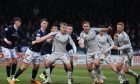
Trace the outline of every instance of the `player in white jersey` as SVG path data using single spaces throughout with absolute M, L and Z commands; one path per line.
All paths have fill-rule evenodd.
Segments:
M 125 74 L 120 73 L 116 70 L 115 63 L 114 65 L 113 60 L 111 56 L 111 49 L 113 48 L 114 44 L 114 43 L 110 35 L 109 36 L 106 32 L 104 33 L 105 32 L 100 32 L 97 36 L 97 38 L 96 38 L 98 42 L 99 48 L 100 46 L 101 54 L 101 58 L 99 58 L 104 60 L 102 61 L 105 61 L 108 65 L 109 63 L 109 65 L 112 69 L 115 73 L 116 71 L 116 75 L 117 74 L 120 81 L 121 84 L 122 82 L 123 81 L 119 78 L 123 77 L 121 76 Z
M 134 84 L 139 84 L 139 80 L 140 76 L 139 74 L 129 69 L 128 66 L 130 66 L 132 57 L 133 55 L 133 51 L 129 37 L 126 32 L 122 31 L 124 30 L 124 23 L 122 22 L 118 22 L 117 27 L 117 31 L 115 35 L 114 36 L 114 42 L 115 44 L 114 49 L 115 49 L 120 51 L 120 57 L 118 58 L 120 58 L 117 62 L 117 70 L 119 71 L 123 71 L 123 72 L 132 76 L 135 77 L 136 81 L 136 83 Z M 126 80 L 128 80 L 127 78 Z M 127 82 L 126 84 L 128 84 Z
M 100 67 L 100 59 L 99 59 L 101 55 L 100 49 L 98 45 L 96 37 L 97 33 L 102 31 L 104 32 L 109 30 L 106 28 L 90 28 L 90 23 L 88 21 L 84 21 L 82 24 L 83 28 L 83 31 L 80 33 L 79 46 L 82 48 L 86 47 L 87 51 L 86 56 L 86 60 L 87 68 L 89 72 L 89 73 L 93 80 L 93 84 L 98 84 L 98 81 L 95 74 L 94 70 L 96 71 L 99 76 L 100 84 L 103 84 L 104 82 Z
M 111 49 L 113 48 L 114 44 L 114 43 L 110 35 L 109 36 L 106 32 L 104 33 L 105 32 L 100 32 L 97 36 L 96 38 L 98 42 L 99 48 L 100 46 L 101 55 L 101 59 L 102 59 L 108 64 L 112 67 L 113 65 L 113 61 L 111 55 Z
M 66 55 L 67 55 L 66 47 L 67 43 L 70 43 L 74 51 L 73 56 L 75 59 L 76 57 L 76 55 L 77 49 L 74 42 L 73 41 L 70 35 L 66 33 L 66 29 L 67 25 L 66 23 L 60 23 L 60 31 L 58 32 L 52 32 L 49 34 L 47 34 L 51 37 L 53 37 L 53 43 L 52 52 L 51 56 L 47 57 L 46 61 L 45 59 L 45 64 L 46 80 L 42 83 L 44 84 L 48 83 L 49 77 L 51 76 L 49 76 L 50 74 L 49 65 L 57 60 L 61 60 L 63 63 L 64 64 L 65 64 L 68 70 L 67 74 L 68 76 L 68 84 L 72 84 L 71 83 L 72 76 L 71 67 L 70 61 Z M 42 40 L 46 39 L 47 35 L 42 39 Z

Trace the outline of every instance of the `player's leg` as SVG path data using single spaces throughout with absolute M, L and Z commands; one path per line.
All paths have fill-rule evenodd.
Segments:
M 34 53 L 30 50 L 28 49 L 26 52 L 23 62 L 21 66 L 17 71 L 15 74 L 15 75 L 11 81 L 11 84 L 15 84 L 14 83 L 17 77 L 23 73 L 26 69 L 26 67 L 27 69 L 32 61 L 32 59 L 34 59 L 33 55 Z
M 2 52 L 4 56 L 6 59 L 6 69 L 7 77 L 7 81 L 10 83 L 11 78 L 10 75 L 12 63 L 11 52 L 10 54 L 10 49 L 3 47 L 2 48 Z
M 93 84 L 97 84 L 96 83 L 98 84 L 98 82 L 95 72 L 95 66 L 93 62 L 93 54 L 87 53 L 86 58 L 87 69 L 89 73 L 89 74 L 93 80 Z
M 31 83 L 40 84 L 42 84 L 37 80 L 35 80 L 36 76 L 38 72 L 39 66 L 41 64 L 33 64 L 32 77 Z
M 118 58 L 117 60 L 116 64 L 117 62 L 116 66 L 116 70 L 117 70 L 116 74 L 118 74 L 118 78 L 121 84 L 129 83 L 128 80 L 123 71 L 124 63 L 124 57 L 123 56 L 119 56 L 119 60 Z
M 36 78 L 39 68 L 40 64 L 41 60 L 40 62 L 41 56 L 40 58 L 41 54 L 39 53 L 34 53 L 33 66 L 32 74 L 32 78 L 31 83 L 40 84 L 42 84 L 37 80 L 34 79 Z
M 19 69 L 18 69 L 10 83 L 11 84 L 15 84 L 15 81 L 17 78 L 19 76 L 28 68 L 30 64 L 28 63 L 24 63 L 24 61 Z
M 66 68 L 67 68 L 67 72 L 68 84 L 72 84 L 72 70 L 70 62 L 70 59 L 64 54 L 60 54 L 59 58 L 63 63 Z
M 96 69 L 95 69 L 97 74 L 98 74 L 100 82 L 100 84 L 103 84 L 104 82 L 104 78 L 103 74 L 101 70 L 100 63 L 101 53 L 100 52 L 96 52 L 94 56 L 94 64 Z
M 123 70 L 125 73 L 130 75 L 134 77 L 135 77 L 136 84 L 139 84 L 139 81 L 140 75 L 134 71 L 130 69 L 129 68 L 131 62 L 132 56 L 134 54 L 129 54 L 125 56 L 125 58 Z
M 45 73 L 44 71 L 45 75 L 45 79 L 46 78 L 44 82 L 42 83 L 44 84 L 48 83 L 50 79 L 50 65 L 55 62 L 58 58 L 57 59 L 57 54 L 53 53 L 52 52 L 51 56 L 47 57 L 47 60 L 46 58 L 44 62 L 45 68 Z
M 11 75 L 12 73 L 12 79 L 14 76 L 16 71 L 17 65 L 17 58 L 15 49 L 11 49 L 10 53 L 11 51 L 12 63 L 12 70 Z M 18 79 L 16 79 L 16 81 L 21 81 Z

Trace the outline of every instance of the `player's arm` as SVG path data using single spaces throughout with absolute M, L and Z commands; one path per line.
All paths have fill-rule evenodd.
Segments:
M 106 31 L 111 30 L 111 28 L 102 28 L 92 27 L 92 31 L 93 30 L 99 33 L 100 32 L 108 32 Z
M 3 41 L 5 41 L 8 45 L 12 45 L 12 42 L 7 39 L 9 33 L 9 29 L 7 28 L 5 28 L 1 33 L 1 35 L 3 39 Z
M 77 49 L 75 44 L 70 35 L 69 38 L 69 42 L 73 49 L 74 53 L 77 53 Z
M 120 50 L 126 49 L 130 47 L 131 47 L 130 40 L 129 41 L 129 36 L 126 34 L 125 34 L 123 39 L 124 39 L 126 45 L 120 46 L 122 47 L 114 46 L 115 49 Z
M 78 41 L 79 47 L 84 48 L 85 48 L 84 40 L 83 35 L 81 32 L 79 39 L 78 37 Z
M 77 54 L 77 49 L 75 44 L 70 35 L 69 38 L 69 42 L 72 47 L 74 52 L 73 55 L 73 59 L 76 60 L 77 60 L 77 56 L 76 52 Z
M 54 37 L 55 34 L 56 36 L 57 32 L 52 32 L 42 37 L 36 37 L 36 41 L 35 39 L 36 43 L 40 43 L 46 40 Z
M 110 45 L 111 46 L 107 49 L 105 50 L 107 51 L 111 50 L 113 48 L 114 44 L 113 40 L 112 40 L 111 36 L 108 35 L 108 38 L 107 38 Z

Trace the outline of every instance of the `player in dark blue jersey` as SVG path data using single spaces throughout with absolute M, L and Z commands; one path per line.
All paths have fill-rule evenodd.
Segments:
M 14 75 L 16 70 L 17 64 L 17 60 L 15 48 L 16 44 L 17 41 L 25 38 L 25 36 L 21 30 L 20 28 L 21 24 L 21 18 L 17 17 L 16 16 L 13 20 L 14 25 L 8 27 L 4 29 L 1 33 L 2 39 L 3 39 L 2 42 L 2 54 L 3 52 L 5 59 L 6 57 L 6 63 L 7 61 L 6 68 L 7 76 L 7 80 L 10 84 L 11 77 L 10 76 L 10 73 L 13 77 Z M 19 81 L 17 78 L 16 81 Z
M 43 43 L 44 45 L 45 40 L 41 40 L 42 37 L 46 35 L 46 32 L 45 31 L 48 25 L 48 21 L 46 19 L 42 19 L 41 22 L 40 26 L 41 25 L 40 29 L 36 31 L 33 35 L 32 43 L 28 50 L 26 52 L 25 57 L 21 66 L 16 73 L 12 80 L 11 79 L 11 84 L 15 84 L 15 80 L 18 76 L 22 74 L 22 72 L 28 68 L 31 63 L 33 63 L 32 78 L 31 83 L 40 84 L 41 84 L 39 81 L 35 80 L 35 78 L 37 74 L 39 67 L 40 63 L 40 59 L 41 53 L 40 54 L 42 47 Z M 37 40 L 39 41 L 36 43 L 34 43 L 36 39 Z

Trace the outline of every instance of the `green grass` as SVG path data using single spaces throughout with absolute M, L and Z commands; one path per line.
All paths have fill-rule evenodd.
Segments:
M 92 79 L 90 78 L 86 69 L 87 68 L 80 68 L 76 67 L 74 71 L 73 77 L 74 79 L 74 83 L 72 84 L 90 84 L 92 83 Z M 59 67 L 58 69 L 58 67 L 54 69 L 51 78 L 52 76 L 52 79 L 54 83 L 55 84 L 67 84 L 67 77 L 65 72 L 64 69 Z M 117 78 L 115 73 L 109 68 L 102 67 L 104 68 L 102 68 L 104 75 L 108 78 L 105 80 L 105 84 L 119 84 L 119 82 Z M 31 68 L 29 68 L 21 75 L 20 75 L 18 79 L 22 80 L 20 82 L 16 82 L 16 84 L 32 84 L 30 83 L 31 75 Z M 8 84 L 7 80 L 6 79 L 6 74 L 5 67 L 0 67 L 0 84 Z M 129 76 L 128 75 L 130 82 L 130 84 L 136 84 L 133 82 L 135 82 L 133 77 Z M 38 75 L 42 72 L 44 68 L 40 68 Z M 135 71 L 140 73 L 140 70 L 138 69 L 132 69 Z M 38 77 L 40 76 L 37 76 L 36 79 L 40 80 L 42 83 L 42 80 Z

